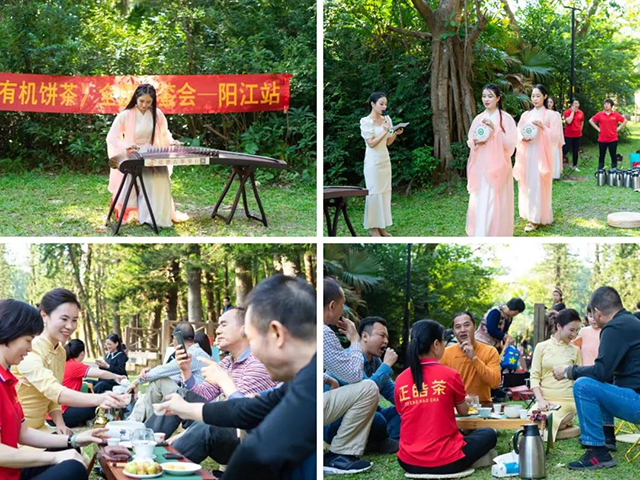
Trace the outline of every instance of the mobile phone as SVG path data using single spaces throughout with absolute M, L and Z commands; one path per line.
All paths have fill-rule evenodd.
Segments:
M 176 453 L 166 453 L 165 455 L 164 453 L 164 458 L 167 459 L 179 460 L 184 458 L 184 456 L 180 454 Z
M 187 349 L 184 340 L 182 332 L 180 330 L 176 330 L 175 332 L 174 330 L 174 336 L 176 339 L 179 345 L 183 348 L 185 353 L 187 352 Z

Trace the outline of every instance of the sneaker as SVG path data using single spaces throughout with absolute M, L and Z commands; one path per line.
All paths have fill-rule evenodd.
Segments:
M 580 169 L 576 166 L 572 168 L 574 169 L 573 170 L 576 172 L 580 172 Z
M 615 467 L 617 464 L 605 447 L 590 447 L 578 461 L 572 462 L 567 465 L 568 468 L 574 470 L 592 470 Z
M 369 453 L 373 453 L 392 454 L 397 453 L 399 449 L 399 442 L 390 438 L 380 441 L 369 441 L 366 447 L 365 452 Z
M 362 472 L 367 470 L 372 466 L 371 462 L 361 459 L 354 455 L 340 455 L 329 451 L 324 454 L 324 459 L 323 474 L 353 474 Z

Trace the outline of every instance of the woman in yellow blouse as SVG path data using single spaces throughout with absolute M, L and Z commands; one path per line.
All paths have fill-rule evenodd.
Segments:
M 553 367 L 560 365 L 582 365 L 580 349 L 571 343 L 577 336 L 580 326 L 580 317 L 577 311 L 573 309 L 563 309 L 555 318 L 556 330 L 549 340 L 539 343 L 534 350 L 530 375 L 531 388 L 537 401 L 532 410 L 537 409 L 553 413 L 553 422 L 552 431 L 554 439 L 570 438 L 579 435 L 580 431 L 578 427 L 572 427 L 572 423 L 576 413 L 576 409 L 573 394 L 573 381 L 568 379 L 556 380 L 553 375 Z M 554 406 L 560 406 L 559 410 L 550 410 Z
M 66 353 L 63 347 L 77 328 L 80 305 L 75 294 L 65 289 L 58 288 L 46 293 L 39 304 L 40 313 L 44 321 L 44 331 L 32 341 L 32 350 L 17 367 L 15 376 L 19 380 L 17 394 L 24 411 L 26 426 L 48 432 L 49 428 L 44 421 L 48 413 L 54 422 L 57 434 L 68 435 L 73 432 L 65 424 L 61 410 L 61 404 L 77 407 L 87 407 L 122 408 L 125 404 L 125 396 L 108 391 L 102 394 L 91 394 L 78 392 L 67 388 L 62 385 L 66 360 Z

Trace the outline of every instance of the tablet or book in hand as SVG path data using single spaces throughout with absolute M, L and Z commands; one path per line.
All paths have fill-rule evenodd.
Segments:
M 409 125 L 409 122 L 403 122 L 405 123 L 400 123 L 396 125 L 393 126 L 391 130 L 393 132 L 397 131 L 395 130 L 403 129 Z

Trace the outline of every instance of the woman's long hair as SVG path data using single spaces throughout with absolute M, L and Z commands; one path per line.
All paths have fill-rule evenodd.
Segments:
M 202 331 L 197 331 L 194 337 L 194 341 L 210 356 L 212 355 L 212 351 L 209 337 Z
M 500 121 L 500 126 L 503 132 L 505 132 L 502 122 L 502 114 L 503 108 L 500 88 L 495 84 L 491 83 L 483 86 L 483 91 L 488 90 L 492 92 L 497 98 L 499 98 L 497 106 L 499 111 Z
M 419 392 L 421 392 L 423 380 L 422 367 L 419 356 L 428 353 L 436 340 L 444 341 L 444 334 L 445 330 L 443 326 L 437 322 L 432 320 L 420 320 L 414 324 L 411 330 L 410 341 L 407 354 L 407 361 L 415 384 Z
M 136 89 L 129 103 L 125 108 L 126 111 L 133 108 L 136 106 L 138 98 L 143 95 L 147 95 L 151 96 L 152 100 L 151 109 L 153 124 L 151 139 L 151 144 L 155 143 L 154 142 L 156 123 L 157 99 L 156 90 L 154 86 L 150 84 L 140 84 Z

